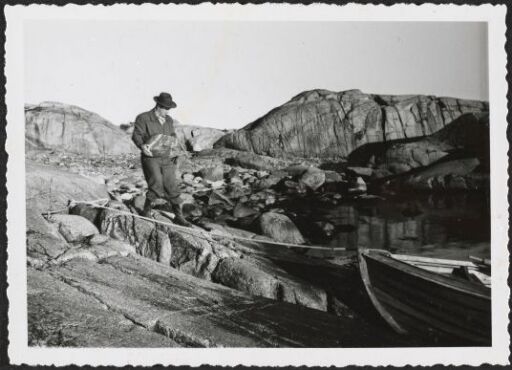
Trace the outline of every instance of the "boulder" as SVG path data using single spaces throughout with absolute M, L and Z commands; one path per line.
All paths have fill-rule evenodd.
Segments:
M 263 235 L 279 242 L 297 244 L 303 244 L 305 241 L 302 235 L 296 226 L 286 215 L 272 212 L 266 212 L 259 217 L 259 225 Z
M 325 180 L 325 173 L 319 169 L 314 167 L 310 167 L 302 174 L 299 181 L 303 184 L 308 188 L 314 191 L 318 189 L 324 184 Z
M 56 236 L 52 233 L 42 233 L 33 231 L 27 232 L 27 263 L 32 266 L 38 268 L 50 261 L 56 258 L 68 250 L 70 246 L 63 238 L 62 236 Z
M 70 248 L 56 258 L 52 263 L 55 264 L 60 264 L 72 260 L 77 260 L 98 261 L 109 257 L 118 256 L 126 257 L 126 256 L 135 254 L 135 248 L 129 244 L 117 240 L 111 239 L 103 235 L 98 234 L 105 238 L 101 243 L 97 243 L 92 239 L 100 239 L 97 237 L 92 237 L 89 241 L 89 245 L 83 245 L 77 248 Z
M 343 176 L 339 173 L 335 171 L 331 171 L 328 170 L 324 171 L 325 177 L 325 183 L 331 184 L 332 183 L 341 183 L 345 181 Z
M 58 225 L 58 230 L 68 243 L 77 243 L 81 242 L 85 239 L 98 233 L 98 229 L 87 219 L 83 217 L 75 215 L 63 214 L 55 214 L 50 216 L 48 220 L 50 222 Z
M 350 153 L 366 144 L 389 142 L 395 140 L 421 137 L 435 133 L 465 113 L 489 112 L 489 103 L 459 99 L 419 95 L 402 95 L 398 96 L 365 94 L 359 90 L 336 92 L 324 90 L 305 91 L 241 129 L 227 134 L 215 143 L 214 147 L 223 147 L 254 152 L 261 155 L 278 156 L 291 155 L 307 158 L 347 158 Z
M 177 135 L 180 140 L 185 146 L 189 150 L 195 152 L 200 152 L 204 150 L 212 149 L 215 142 L 227 133 L 224 131 L 213 128 L 199 126 L 185 125 L 178 124 L 175 126 Z
M 210 280 L 210 276 L 220 257 L 233 256 L 233 253 L 219 245 L 212 246 L 208 236 L 200 237 L 182 233 L 176 229 L 119 213 L 114 210 L 103 210 L 100 216 L 100 229 L 102 233 L 118 240 L 124 241 L 134 246 L 137 254 L 174 267 L 192 275 Z M 113 201 L 107 207 L 126 212 L 130 211 L 121 203 Z M 162 216 L 156 215 L 156 219 L 169 223 L 169 219 Z M 201 233 L 200 229 L 195 232 Z
M 255 262 L 237 258 L 225 258 L 220 261 L 212 276 L 213 281 L 219 282 L 221 284 L 253 295 L 267 297 L 275 300 L 288 302 L 323 311 L 327 311 L 327 295 L 324 291 L 296 278 L 292 280 L 281 271 L 274 267 L 273 269 L 263 268 Z
M 25 105 L 25 137 L 30 146 L 36 148 L 55 149 L 85 155 L 113 155 L 127 153 L 138 153 L 138 150 L 129 137 L 123 130 L 103 118 L 97 114 L 75 106 L 54 102 L 45 102 L 37 105 Z
M 260 180 L 254 183 L 253 184 L 253 188 L 258 191 L 260 190 L 264 190 L 272 187 L 278 184 L 282 179 L 282 177 L 272 175 L 268 177 Z

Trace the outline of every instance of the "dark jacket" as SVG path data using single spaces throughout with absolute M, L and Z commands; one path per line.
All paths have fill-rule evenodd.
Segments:
M 170 116 L 166 116 L 166 120 L 164 124 L 162 124 L 159 122 L 154 110 L 142 113 L 136 117 L 132 138 L 133 141 L 140 150 L 142 147 L 149 139 L 151 137 L 158 134 L 162 134 L 176 137 L 176 133 L 173 120 Z

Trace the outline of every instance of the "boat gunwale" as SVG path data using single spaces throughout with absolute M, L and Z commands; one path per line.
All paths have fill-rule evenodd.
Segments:
M 491 298 L 491 288 L 484 285 L 469 281 L 456 280 L 447 276 L 427 270 L 421 268 L 411 263 L 395 259 L 392 254 L 376 249 L 366 249 L 360 253 L 365 257 L 370 258 L 380 263 L 385 264 L 393 269 L 400 270 L 405 273 L 409 273 L 419 278 L 459 292 L 490 300 Z M 386 262 L 382 260 L 386 258 Z M 404 266 L 404 270 L 400 268 Z

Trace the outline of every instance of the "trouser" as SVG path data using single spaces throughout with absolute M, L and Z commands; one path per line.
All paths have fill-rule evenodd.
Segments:
M 179 189 L 180 181 L 177 175 L 177 158 L 159 157 L 150 157 L 142 156 L 141 159 L 142 167 L 145 178 L 148 185 L 148 190 L 146 196 L 146 204 L 160 198 L 166 199 L 171 205 L 179 205 L 179 197 L 180 193 Z

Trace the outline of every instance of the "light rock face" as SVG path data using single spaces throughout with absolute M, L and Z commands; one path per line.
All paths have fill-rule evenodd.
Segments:
M 51 102 L 47 102 L 37 105 L 25 105 L 25 118 L 26 122 L 25 131 L 26 140 L 30 147 L 50 149 L 54 149 L 86 155 L 112 155 L 126 153 L 136 153 L 138 150 L 127 135 L 118 127 L 96 114 L 76 106 Z
M 489 112 L 488 104 L 484 102 L 449 98 L 418 95 L 407 95 L 399 96 L 366 94 L 358 90 L 335 92 L 324 90 L 313 90 L 301 93 L 283 105 L 274 109 L 261 118 L 239 130 L 223 137 L 214 145 L 255 152 L 264 155 L 278 156 L 284 153 L 304 157 L 331 158 L 345 158 L 356 149 L 366 144 L 388 142 L 401 139 L 408 139 L 430 135 L 438 131 L 463 114 Z
M 93 200 L 97 199 L 108 198 L 108 194 L 106 186 L 94 182 L 83 176 L 54 168 L 56 167 L 47 166 L 28 161 L 26 161 L 26 191 L 27 203 L 33 207 L 38 207 L 40 211 L 57 210 L 67 207 L 69 200 Z

